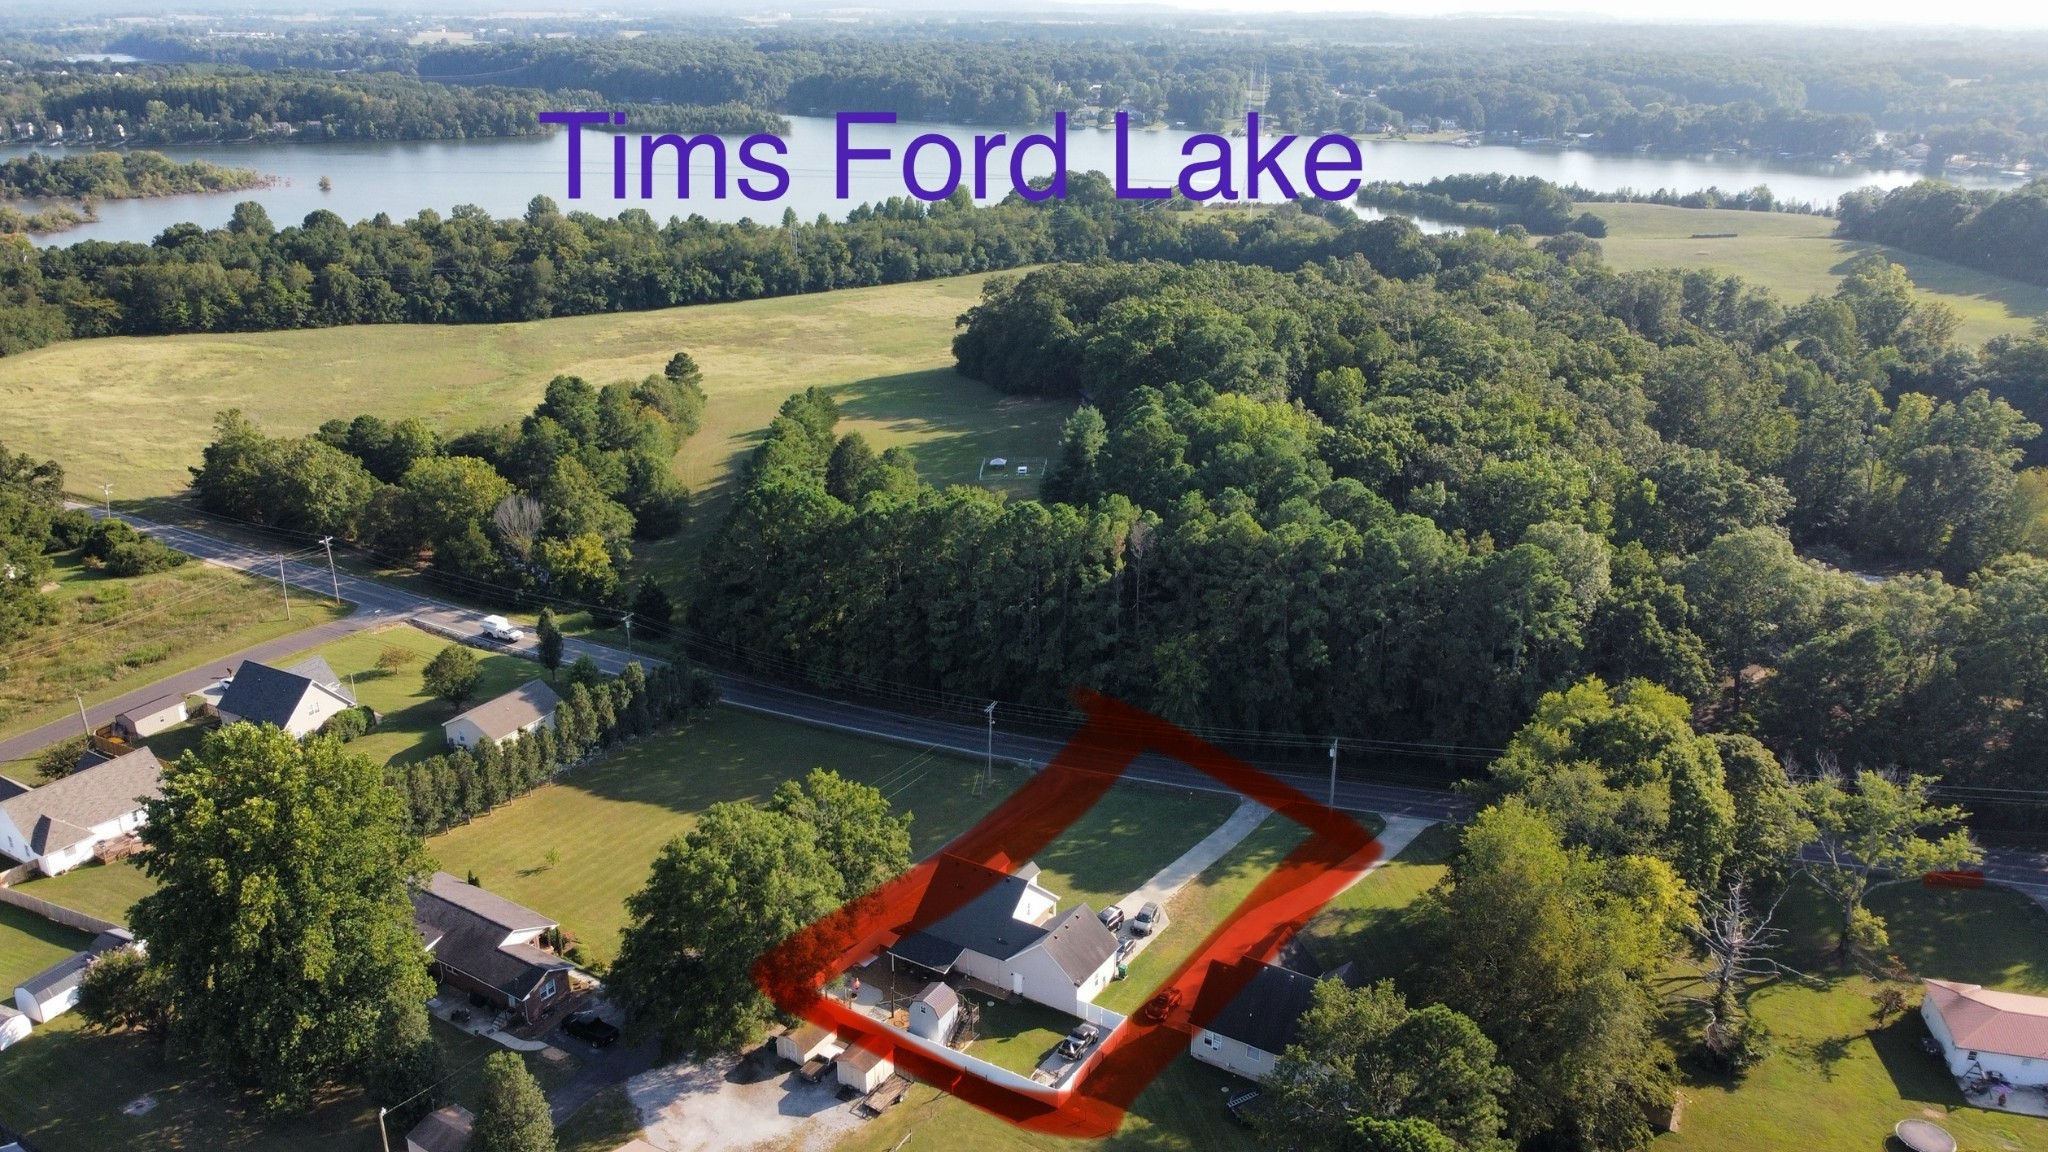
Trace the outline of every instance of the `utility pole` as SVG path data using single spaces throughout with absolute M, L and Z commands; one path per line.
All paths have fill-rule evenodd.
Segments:
M 93 731 L 88 719 L 85 707 L 82 700 L 82 693 L 75 696 L 84 733 L 89 746 L 93 735 Z
M 333 536 L 323 536 L 319 542 L 326 550 L 327 559 L 330 567 L 330 576 L 332 584 L 335 606 L 339 608 L 341 604 L 341 599 L 338 586 L 338 578 L 332 548 Z
M 1337 780 L 1338 740 L 1333 737 L 1328 750 L 1331 766 L 1328 801 L 1327 806 L 1334 810 Z
M 993 785 L 993 730 L 997 701 L 990 701 L 985 710 L 988 722 L 987 731 L 988 735 L 987 739 L 986 780 L 988 784 Z
M 390 1147 L 388 1139 L 388 1133 L 385 1127 L 385 1117 L 389 1110 L 388 1108 L 380 1107 L 378 1119 L 381 1138 L 384 1152 L 390 1152 Z
M 280 586 L 288 621 L 292 618 L 291 608 L 289 600 L 288 585 L 286 579 L 286 561 L 284 555 L 280 554 L 278 558 Z
M 104 508 L 107 515 L 111 516 L 111 483 L 102 483 L 101 486 L 103 490 Z
M 633 612 L 627 612 L 622 619 L 622 625 L 624 629 L 626 646 L 628 653 L 632 654 L 631 627 L 633 616 Z

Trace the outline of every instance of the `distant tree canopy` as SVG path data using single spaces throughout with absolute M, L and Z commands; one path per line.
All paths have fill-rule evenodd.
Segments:
M 42 589 L 52 567 L 46 553 L 54 549 L 53 528 L 63 500 L 63 470 L 55 461 L 39 461 L 25 454 L 10 454 L 0 443 L 0 644 L 18 639 L 51 617 L 56 605 Z
M 54 160 L 39 152 L 0 163 L 0 199 L 125 199 L 245 189 L 261 185 L 266 178 L 251 168 L 223 168 L 201 160 L 177 164 L 157 151 L 108 151 L 66 155 Z
M 1886 244 L 2036 284 L 2048 285 L 2048 178 L 2038 178 L 2023 187 L 2009 191 L 1965 188 L 1929 179 L 1885 191 L 1869 187 L 1841 197 L 1838 233 L 1849 238 Z

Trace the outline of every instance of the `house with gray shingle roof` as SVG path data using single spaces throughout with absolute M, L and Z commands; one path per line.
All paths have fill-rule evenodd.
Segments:
M 461 713 L 443 725 L 448 744 L 453 747 L 474 748 L 486 743 L 502 744 L 545 727 L 552 729 L 560 698 L 544 680 L 536 678 L 492 700 Z
M 75 772 L 56 781 L 0 799 L 0 851 L 53 877 L 91 858 L 100 845 L 133 832 L 144 823 L 144 801 L 160 797 L 161 765 L 150 751 L 144 747 Z
M 335 715 L 356 705 L 352 696 L 341 684 L 324 659 L 317 656 L 283 671 L 255 661 L 246 661 L 237 669 L 215 708 L 223 723 L 243 722 L 272 725 L 299 739 L 312 734 Z
M 427 886 L 412 893 L 415 924 L 441 980 L 464 991 L 483 996 L 499 1007 L 510 1009 L 529 1023 L 539 1020 L 548 1007 L 568 995 L 573 963 L 537 945 L 543 934 L 558 927 L 557 922 L 443 871 L 434 873 Z
M 941 978 L 957 974 L 1068 1013 L 1079 1014 L 1113 978 L 1117 940 L 1085 902 L 1057 916 L 1057 897 L 1037 882 L 1038 868 L 1030 863 L 1011 873 L 953 855 L 942 856 L 910 927 L 886 951 L 893 968 L 911 967 Z

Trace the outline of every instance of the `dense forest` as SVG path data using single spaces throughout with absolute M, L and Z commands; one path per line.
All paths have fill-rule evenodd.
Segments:
M 632 38 L 507 36 L 469 45 L 409 44 L 400 40 L 302 31 L 254 39 L 133 32 L 94 40 L 93 47 L 156 60 L 399 73 L 441 83 L 593 90 L 609 100 L 743 105 L 787 111 L 888 110 L 910 119 L 1032 124 L 1059 109 L 1124 108 L 1144 117 L 1215 129 L 1242 114 L 1247 83 L 1264 79 L 1268 119 L 1294 130 L 1457 127 L 1551 138 L 1574 133 L 1593 146 L 1691 151 L 1728 148 L 1818 156 L 1869 149 L 1877 127 L 1889 132 L 1888 147 L 1926 142 L 1934 168 L 1950 156 L 1973 154 L 2010 161 L 2048 157 L 2048 86 L 2038 46 L 2022 40 L 1824 30 L 1780 35 L 1766 45 L 1736 29 L 1600 29 L 1483 20 L 1297 19 L 1262 20 L 1235 37 L 1165 25 L 1054 28 L 993 22 L 949 26 L 873 24 L 854 34 L 742 29 L 707 18 Z
M 1838 232 L 1845 237 L 1882 243 L 2037 284 L 2048 284 L 2048 179 L 2038 179 L 2022 188 L 2007 192 L 1965 189 L 1938 181 L 1922 181 L 1886 192 L 1871 187 L 1844 196 L 1840 203 Z
M 1658 683 L 1734 731 L 1753 731 L 1809 764 L 1822 753 L 1938 773 L 1956 786 L 2016 786 L 2047 739 L 2048 667 L 2028 638 L 2048 629 L 2048 562 L 2017 554 L 2021 453 L 2041 429 L 1984 387 L 2003 385 L 1948 339 L 1953 317 L 1915 301 L 1901 270 L 1878 259 L 1859 264 L 1836 294 L 1793 307 L 1714 273 L 1614 273 L 1577 234 L 1532 245 L 1509 234 L 1427 238 L 1397 220 L 1343 226 L 1356 255 L 1278 270 L 1253 260 L 1059 266 L 992 282 L 955 342 L 961 370 L 1008 392 L 1080 398 L 1039 501 L 1007 501 L 980 488 L 936 488 L 836 427 L 831 401 L 816 392 L 793 397 L 773 425 L 706 563 L 695 622 L 712 638 L 829 684 L 880 681 L 1057 706 L 1072 683 L 1093 684 L 1174 719 L 1226 728 L 1500 745 L 1544 696 L 1586 675 Z M 1868 581 L 1810 559 L 1815 555 L 1921 573 Z M 2043 356 L 2048 333 L 2015 343 Z
M 0 127 L 11 139 L 50 140 L 49 125 L 61 127 L 66 141 L 146 146 L 252 140 L 413 140 L 537 134 L 551 129 L 537 120 L 539 111 L 592 107 L 606 100 L 588 89 L 563 91 L 499 85 L 449 86 L 391 73 L 339 74 L 308 71 L 255 72 L 245 68 L 151 66 L 129 71 L 67 69 L 18 75 L 0 88 Z M 730 132 L 778 131 L 787 124 L 779 116 L 727 103 L 715 108 L 625 105 L 637 129 Z
M 255 170 L 223 168 L 205 161 L 175 162 L 156 151 L 74 153 L 53 159 L 38 152 L 0 162 L 0 199 L 122 199 L 243 190 L 263 185 L 267 179 Z
M 1606 234 L 1606 222 L 1594 213 L 1577 211 L 1566 189 L 1537 177 L 1515 177 L 1496 174 L 1443 176 L 1421 183 L 1373 181 L 1361 187 L 1356 202 L 1392 211 L 1447 222 L 1478 225 L 1495 229 L 1516 224 L 1540 236 L 1572 231 L 1598 238 Z

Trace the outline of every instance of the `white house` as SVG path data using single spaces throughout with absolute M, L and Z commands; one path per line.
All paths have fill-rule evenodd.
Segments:
M 29 1019 L 39 1025 L 75 1008 L 86 970 L 94 959 L 103 954 L 136 944 L 133 936 L 125 930 L 117 929 L 102 933 L 83 951 L 74 954 L 18 985 L 14 992 L 15 1007 Z
M 27 1016 L 13 1007 L 0 1006 L 0 1050 L 4 1050 L 20 1040 L 30 1035 L 33 1025 Z
M 1951 1074 L 1959 1078 L 1978 1073 L 1998 1073 L 2015 1086 L 2048 1086 L 2048 997 L 1989 990 L 1977 985 L 1926 978 L 1921 1013 L 1940 1049 Z
M 1317 977 L 1247 958 L 1232 965 L 1214 964 L 1205 980 L 1194 1011 L 1194 1020 L 1207 1022 L 1190 1039 L 1190 1053 L 1199 1061 L 1253 1079 L 1263 1080 L 1273 1072 L 1280 1056 L 1298 1035 L 1300 1018 L 1312 1003 Z
M 254 661 L 245 661 L 237 670 L 215 707 L 223 723 L 243 722 L 272 725 L 299 739 L 314 733 L 335 715 L 356 705 L 324 660 L 316 657 L 283 671 Z
M 114 734 L 125 740 L 131 741 L 152 736 L 188 719 L 187 698 L 182 692 L 160 697 L 124 711 L 117 715 L 111 725 Z
M 543 728 L 552 729 L 560 699 L 550 686 L 540 679 L 534 679 L 507 693 L 458 715 L 443 725 L 447 743 L 453 747 L 472 748 L 490 742 L 502 744 Z
M 906 933 L 887 949 L 892 969 L 906 966 L 942 977 L 956 973 L 1067 1013 L 1077 1014 L 1113 979 L 1117 940 L 1085 903 L 1056 918 L 1057 898 L 1036 881 L 1037 866 L 1029 864 L 1013 874 L 950 855 L 941 857 L 912 924 L 924 926 Z
M 148 749 L 140 748 L 44 785 L 0 800 L 0 851 L 22 863 L 32 864 L 45 875 L 55 876 L 91 858 L 99 845 L 131 833 L 145 822 L 143 802 L 160 796 L 161 765 Z

